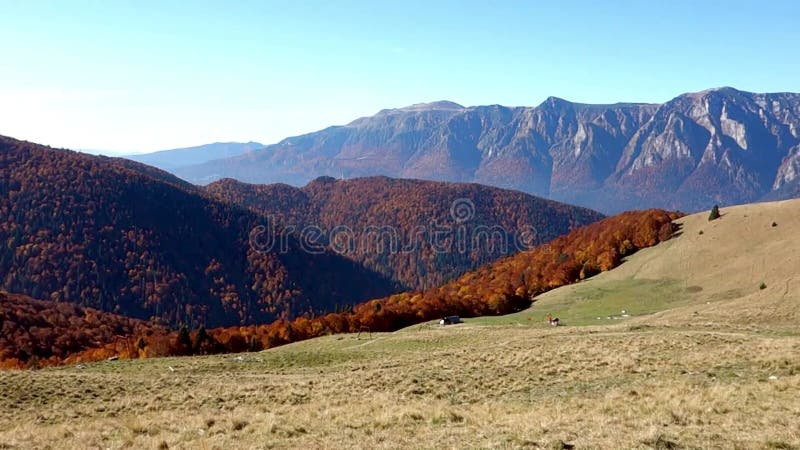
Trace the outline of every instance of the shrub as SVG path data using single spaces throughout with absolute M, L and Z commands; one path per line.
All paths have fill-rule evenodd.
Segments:
M 759 287 L 760 290 L 762 290 L 766 289 L 767 285 L 763 282 L 762 282 Z
M 177 339 L 177 343 L 180 348 L 180 351 L 186 352 L 191 351 L 192 345 L 191 339 L 188 328 L 184 325 L 182 325 L 178 332 Z
M 712 221 L 717 219 L 721 217 L 718 205 L 714 205 L 710 213 L 708 220 Z

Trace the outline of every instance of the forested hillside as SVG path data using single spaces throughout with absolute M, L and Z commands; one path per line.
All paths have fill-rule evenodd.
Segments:
M 300 250 L 297 240 L 290 236 L 284 252 L 261 251 L 250 246 L 250 231 L 265 222 L 259 215 L 239 207 L 208 198 L 193 186 L 157 169 L 123 160 L 85 155 L 0 137 L 0 261 L 0 288 L 40 299 L 70 302 L 135 318 L 152 319 L 171 325 L 212 326 L 268 322 L 277 318 L 292 318 L 302 313 L 331 311 L 340 304 L 350 304 L 393 292 L 391 283 L 345 258 L 328 251 L 311 254 Z
M 368 331 L 390 331 L 443 316 L 457 314 L 462 316 L 497 315 L 518 311 L 530 305 L 536 295 L 613 268 L 620 264 L 623 257 L 670 238 L 677 229 L 672 221 L 681 215 L 658 210 L 649 210 L 621 214 L 578 229 L 549 243 L 495 262 L 434 289 L 403 293 L 364 302 L 347 311 L 312 317 L 299 317 L 292 321 L 280 320 L 266 325 L 189 330 L 167 333 L 162 328 L 113 316 L 102 321 L 109 324 L 118 322 L 114 332 L 102 332 L 93 341 L 76 337 L 65 344 L 60 340 L 54 345 L 47 344 L 60 335 L 87 336 L 85 331 L 70 332 L 69 327 L 91 326 L 97 313 L 52 302 L 19 301 L 15 304 L 0 300 L 4 334 L 25 336 L 0 342 L 0 352 L 7 367 L 29 365 L 32 357 L 37 364 L 86 361 L 117 355 L 123 357 L 142 357 L 259 350 L 332 333 Z
M 331 314 L 311 319 L 301 317 L 292 322 L 280 321 L 264 326 L 214 330 L 212 334 L 230 350 L 259 349 L 331 333 L 369 331 L 392 331 L 417 323 L 453 314 L 469 317 L 508 314 L 528 307 L 535 296 L 552 289 L 569 284 L 613 268 L 622 262 L 623 257 L 671 238 L 677 229 L 673 222 L 682 214 L 656 210 L 627 212 L 575 230 L 548 243 L 489 264 L 434 289 L 403 293 L 369 301 L 356 306 L 352 312 Z M 248 343 L 248 347 L 240 347 L 244 342 Z
M 108 313 L 70 303 L 37 300 L 23 295 L 0 292 L 0 368 L 34 367 L 57 364 L 68 360 L 69 356 L 83 352 L 86 359 L 94 360 L 121 354 L 125 356 L 139 355 L 134 343 L 129 336 L 143 336 L 155 341 L 155 335 L 166 336 L 169 330 L 139 320 Z
M 473 184 L 437 182 L 376 177 L 347 180 L 322 177 L 300 189 L 283 184 L 265 185 L 247 184 L 228 179 L 211 184 L 206 189 L 217 198 L 248 207 L 275 223 L 293 227 L 298 231 L 313 229 L 320 231 L 320 243 L 394 281 L 403 289 L 425 289 L 434 287 L 497 259 L 549 241 L 575 228 L 602 219 L 602 215 L 593 211 L 543 199 L 519 192 Z

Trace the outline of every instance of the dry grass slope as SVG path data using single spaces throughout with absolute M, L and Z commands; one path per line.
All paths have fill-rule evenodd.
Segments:
M 443 328 L 429 324 L 387 334 L 329 336 L 253 354 L 105 362 L 78 367 L 0 373 L 0 448 L 563 448 L 565 442 L 580 448 L 800 448 L 800 336 L 797 332 L 800 297 L 800 200 L 723 209 L 723 218 L 708 223 L 707 213 L 685 217 L 681 236 L 636 254 L 620 267 L 590 280 L 544 294 L 531 309 L 511 316 L 473 319 L 462 325 Z M 540 320 L 551 311 L 573 326 L 552 329 Z
M 745 205 L 723 209 L 721 218 L 709 223 L 707 211 L 677 220 L 681 227 L 678 237 L 657 246 L 641 250 L 615 270 L 601 274 L 587 281 L 555 290 L 540 296 L 534 307 L 521 314 L 486 320 L 511 321 L 550 310 L 557 313 L 561 304 L 586 313 L 580 320 L 597 324 L 596 317 L 620 316 L 621 310 L 650 312 L 665 311 L 647 319 L 652 324 L 733 326 L 754 329 L 795 331 L 800 322 L 800 199 L 778 202 Z M 590 302 L 580 303 L 589 296 Z

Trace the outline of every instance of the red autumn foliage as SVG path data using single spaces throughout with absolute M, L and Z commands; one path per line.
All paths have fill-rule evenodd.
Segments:
M 114 355 L 125 357 L 143 356 L 132 347 L 131 337 L 139 335 L 145 336 L 168 335 L 168 330 L 142 321 L 83 307 L 69 303 L 36 300 L 23 295 L 0 292 L 0 367 L 13 368 L 44 366 L 74 361 L 100 359 Z

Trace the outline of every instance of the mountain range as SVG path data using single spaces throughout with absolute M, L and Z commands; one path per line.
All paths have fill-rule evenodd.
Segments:
M 792 197 L 800 188 L 800 93 L 750 93 L 727 87 L 680 95 L 663 104 L 622 103 L 601 105 L 575 103 L 551 96 L 537 107 L 508 107 L 497 105 L 465 107 L 445 101 L 384 110 L 344 125 L 290 138 L 248 153 L 173 170 L 181 178 L 202 185 L 225 177 L 253 183 L 285 183 L 300 186 L 319 176 L 347 178 L 381 175 L 394 177 L 480 183 L 521 191 L 610 213 L 633 208 L 657 207 L 693 211 L 719 205 Z

